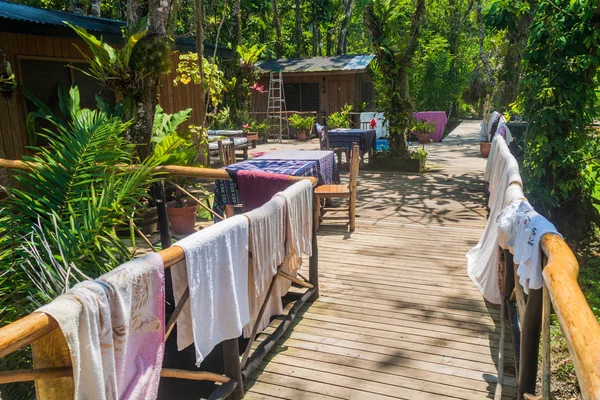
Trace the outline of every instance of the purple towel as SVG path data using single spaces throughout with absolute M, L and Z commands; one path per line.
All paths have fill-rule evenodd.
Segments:
M 289 187 L 291 182 L 288 175 L 277 174 L 258 171 L 244 170 L 239 170 L 233 178 L 238 187 L 243 206 L 246 212 L 256 209 L 269 201 L 277 193 L 284 190 Z

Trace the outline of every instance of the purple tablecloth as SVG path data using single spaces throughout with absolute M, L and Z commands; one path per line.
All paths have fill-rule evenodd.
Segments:
M 229 171 L 248 170 L 252 170 L 297 176 L 308 176 L 319 177 L 318 161 L 288 160 L 264 160 L 254 159 L 230 165 L 224 168 Z M 233 205 L 242 204 L 242 200 L 236 187 L 233 181 L 229 180 L 215 180 L 213 211 L 220 215 L 224 215 L 225 205 Z
M 332 129 L 328 131 L 329 141 L 330 148 L 344 147 L 345 148 L 351 148 L 354 142 L 358 143 L 362 153 L 367 153 L 371 148 L 374 152 L 376 148 L 376 130 L 353 129 L 341 128 L 336 129 Z
M 318 174 L 319 184 L 335 184 L 340 183 L 338 167 L 335 161 L 335 156 L 333 151 L 321 150 L 275 150 L 257 158 L 259 160 L 294 160 L 317 161 Z
M 441 142 L 447 121 L 447 117 L 445 112 L 441 111 L 428 111 L 426 112 L 414 112 L 413 117 L 418 120 L 424 120 L 435 125 L 435 131 L 428 137 L 435 142 Z

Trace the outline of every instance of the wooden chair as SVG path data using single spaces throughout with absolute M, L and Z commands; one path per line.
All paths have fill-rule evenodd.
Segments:
M 329 139 L 328 128 L 324 126 L 323 131 L 323 138 L 320 142 L 321 146 L 321 150 L 329 150 L 333 151 L 336 155 L 338 159 L 338 166 L 340 166 L 342 162 L 342 154 L 346 154 L 346 160 L 349 160 L 349 155 L 350 149 L 342 147 L 331 148 Z
M 219 151 L 219 155 L 222 166 L 227 166 L 236 163 L 236 159 L 235 146 L 232 140 L 228 143 L 223 143 L 223 141 L 219 141 L 218 144 Z
M 318 230 L 321 220 L 344 219 L 349 218 L 349 229 L 351 233 L 355 230 L 356 208 L 356 194 L 360 160 L 360 153 L 359 146 L 354 142 L 350 160 L 350 175 L 348 184 L 330 185 L 326 185 L 318 186 L 315 190 L 315 225 Z M 321 200 L 331 199 L 334 198 L 345 198 L 349 199 L 348 207 L 334 208 L 328 208 L 321 205 Z M 324 214 L 330 211 L 348 211 L 348 217 L 338 216 L 325 217 Z

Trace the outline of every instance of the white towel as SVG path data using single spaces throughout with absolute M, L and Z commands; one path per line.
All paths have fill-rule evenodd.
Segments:
M 499 229 L 497 221 L 497 216 L 506 204 L 506 191 L 510 183 L 509 178 L 509 169 L 513 170 L 508 158 L 513 158 L 508 149 L 505 141 L 502 137 L 498 136 L 493 139 L 492 148 L 495 152 L 494 157 L 488 160 L 488 165 L 491 161 L 494 165 L 489 171 L 489 188 L 490 192 L 489 201 L 490 214 L 485 228 L 477 245 L 467 253 L 468 265 L 468 273 L 471 279 L 487 301 L 496 304 L 500 304 L 501 296 L 498 285 L 499 241 Z M 517 179 L 513 175 L 511 179 Z
M 183 248 L 186 259 L 187 282 L 179 279 L 184 275 L 178 271 L 173 275 L 173 293 L 183 293 L 189 282 L 190 293 L 190 308 L 197 363 L 198 366 L 217 344 L 225 340 L 235 338 L 241 335 L 243 327 L 249 322 L 248 289 L 248 220 L 243 216 L 234 216 L 189 236 L 174 244 Z M 179 349 L 187 347 L 180 339 L 178 326 L 178 345 Z M 181 314 L 179 319 L 190 317 Z
M 500 229 L 498 242 L 500 247 L 507 249 L 514 254 L 514 248 L 518 223 L 524 217 L 526 213 L 533 211 L 533 207 L 526 201 L 517 199 L 511 203 L 507 200 L 510 204 L 499 213 L 497 218 L 497 222 Z M 516 184 L 510 187 L 518 187 Z
M 517 269 L 517 273 L 520 282 L 524 289 L 525 293 L 529 293 L 529 289 L 541 289 L 543 285 L 540 240 L 545 234 L 552 233 L 556 234 L 562 237 L 553 224 L 534 210 L 525 214 L 517 223 L 514 247 L 514 262 L 519 265 Z
M 249 296 L 250 322 L 245 326 L 243 331 L 244 337 L 250 337 L 262 305 L 265 299 L 272 279 L 277 273 L 277 267 L 283 263 L 286 252 L 285 244 L 286 234 L 286 205 L 282 196 L 274 198 L 260 207 L 246 214 L 250 221 L 250 245 L 252 256 L 250 264 L 249 286 L 248 290 Z M 279 293 L 274 291 L 269 300 L 259 324 L 257 332 L 264 330 L 270 322 L 271 316 L 284 313 Z
M 153 253 L 127 263 L 94 281 L 87 281 L 77 284 L 65 294 L 37 311 L 48 314 L 57 320 L 68 344 L 72 360 L 76 400 L 94 399 L 105 400 L 134 399 L 152 399 L 157 397 L 164 350 L 164 269 L 161 256 Z
M 297 255 L 305 254 L 311 257 L 312 253 L 312 230 L 313 208 L 313 202 L 312 185 L 309 180 L 303 180 L 296 183 L 273 197 L 282 197 L 285 201 L 287 208 L 288 246 L 292 246 Z

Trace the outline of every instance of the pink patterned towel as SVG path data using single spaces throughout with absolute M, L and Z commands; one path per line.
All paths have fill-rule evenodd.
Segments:
M 155 252 L 129 262 L 96 280 L 81 282 L 49 304 L 37 310 L 48 314 L 57 320 L 68 345 L 71 357 L 76 400 L 92 399 L 101 400 L 114 400 L 127 399 L 131 400 L 156 399 L 164 351 L 164 269 L 162 258 Z

